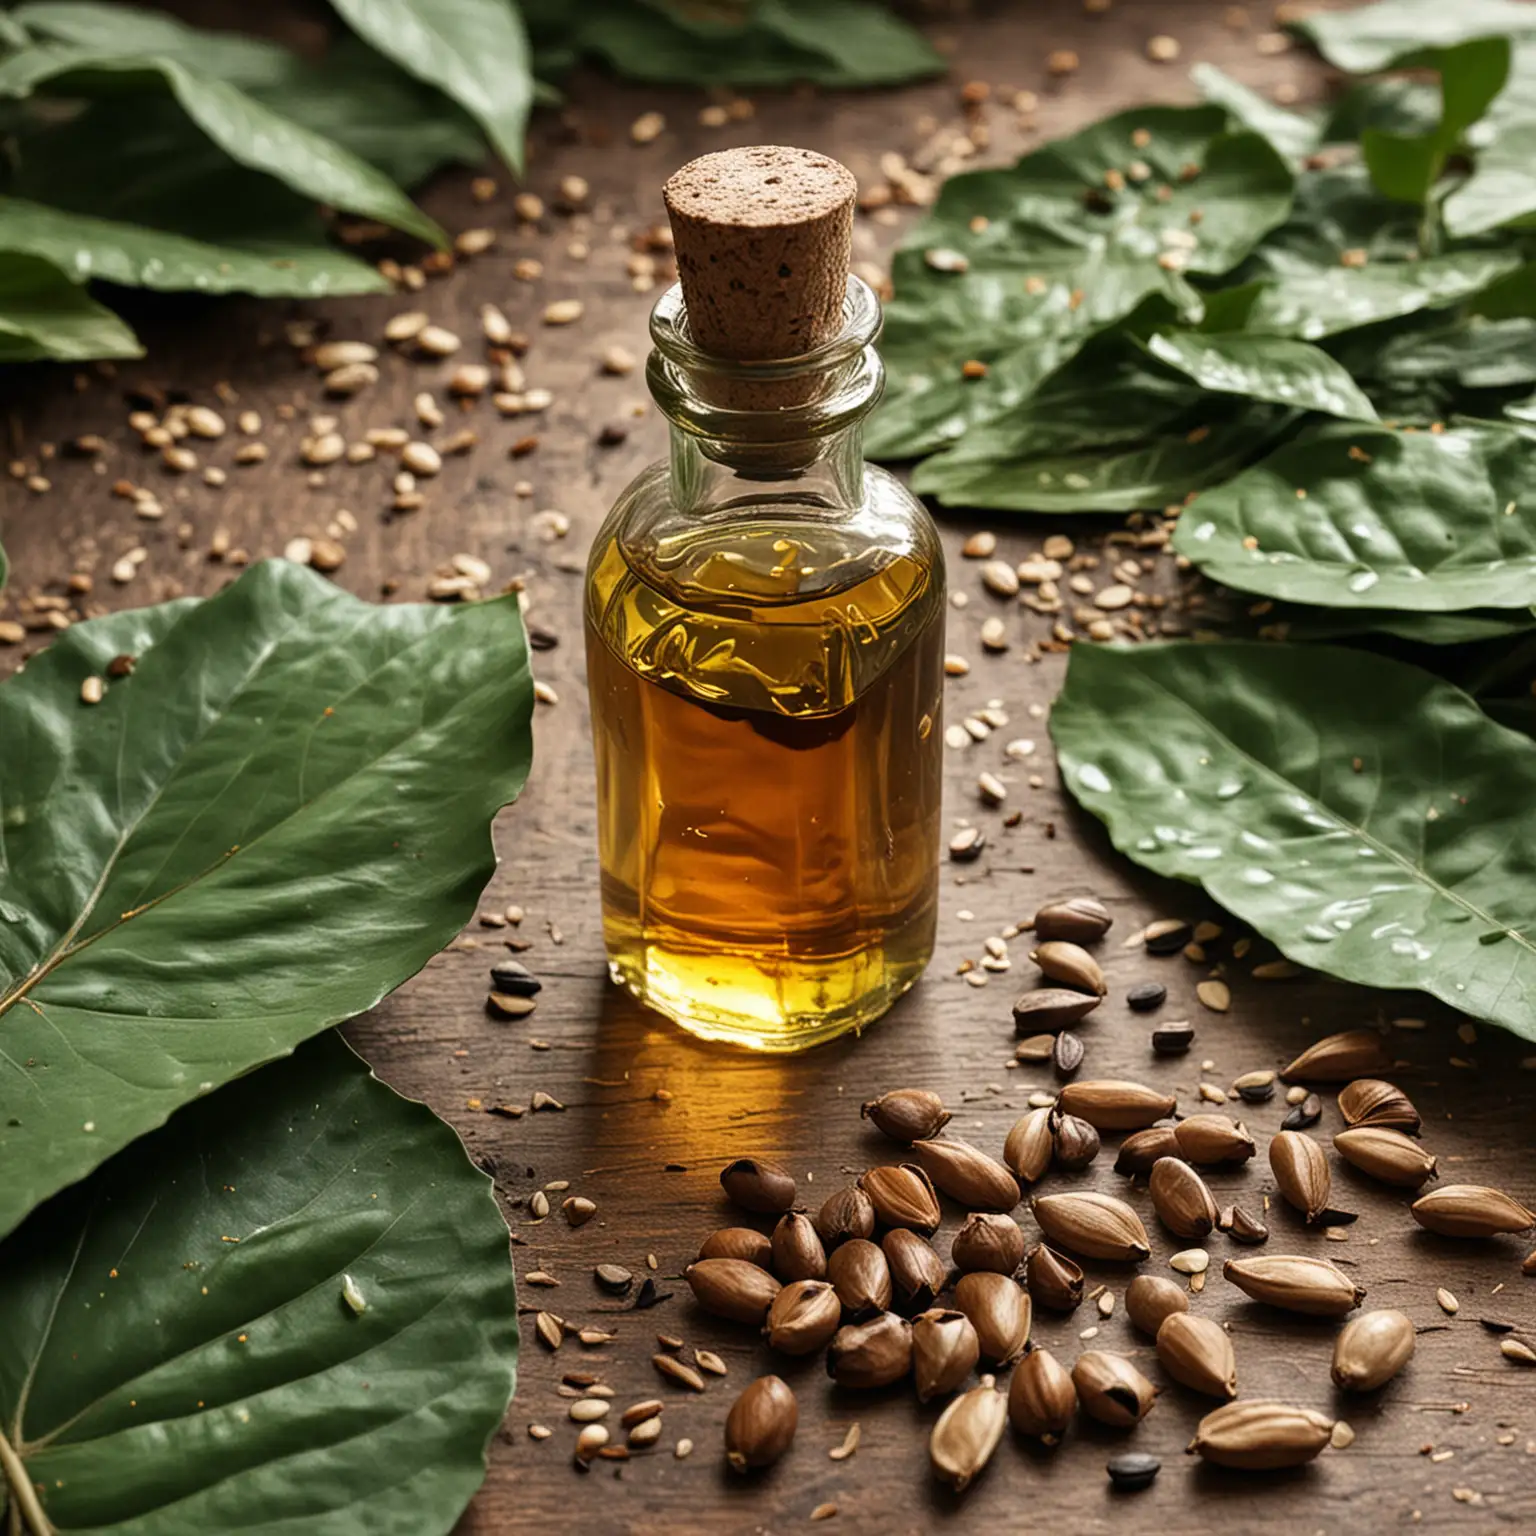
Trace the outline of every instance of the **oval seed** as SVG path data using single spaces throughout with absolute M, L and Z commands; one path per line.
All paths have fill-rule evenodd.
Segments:
M 788 1450 L 798 1426 L 798 1406 L 793 1392 L 781 1378 L 771 1375 L 756 1379 L 736 1399 L 727 1416 L 724 1434 L 728 1464 L 736 1472 L 772 1465 Z
M 1413 1355 L 1416 1341 L 1415 1326 L 1406 1315 L 1394 1309 L 1381 1309 L 1362 1314 L 1346 1323 L 1335 1342 L 1331 1372 L 1335 1384 L 1347 1391 L 1374 1391 L 1394 1377 Z

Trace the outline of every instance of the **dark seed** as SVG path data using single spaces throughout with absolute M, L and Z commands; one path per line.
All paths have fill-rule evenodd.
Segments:
M 1145 931 L 1145 948 L 1149 953 L 1161 955 L 1179 953 L 1191 942 L 1193 930 L 1189 923 L 1172 919 L 1165 919 L 1152 923 Z
M 509 996 L 532 997 L 541 990 L 542 982 L 520 962 L 510 959 L 500 961 L 492 967 L 491 973 L 493 988 L 497 993 Z
M 1131 1492 L 1144 1490 L 1151 1485 L 1161 1468 L 1161 1460 L 1152 1454 L 1143 1452 L 1126 1452 L 1113 1457 L 1106 1463 L 1106 1470 L 1112 1483 L 1117 1491 Z
M 1126 1002 L 1131 1009 L 1138 1012 L 1154 1010 L 1162 1005 L 1166 999 L 1167 989 L 1161 982 L 1144 982 L 1136 985 L 1130 989 L 1126 996 Z
M 1069 1171 L 1076 1171 L 1087 1167 L 1097 1156 L 1102 1142 L 1097 1129 L 1082 1118 L 1070 1115 L 1059 1115 L 1053 1124 L 1053 1157 L 1058 1166 Z
M 647 1277 L 642 1283 L 634 1303 L 635 1310 L 644 1310 L 671 1299 L 675 1293 L 660 1293 L 651 1277 Z
M 1501 1335 L 1513 1332 L 1518 1325 L 1506 1320 L 1483 1317 L 1478 1319 L 1482 1327 L 1492 1333 Z
M 1062 1031 L 1056 1038 L 1053 1050 L 1053 1062 L 1056 1072 L 1062 1076 L 1069 1076 L 1077 1071 L 1081 1064 L 1084 1056 L 1084 1046 L 1081 1038 L 1068 1031 Z
M 1012 1007 L 1016 1032 L 1023 1036 L 1044 1032 L 1055 1032 L 1076 1023 L 1101 1004 L 1101 998 L 1063 988 L 1043 988 L 1021 995 Z
M 621 1266 L 605 1263 L 595 1266 L 594 1275 L 598 1283 L 606 1290 L 620 1294 L 626 1292 L 633 1283 L 633 1274 Z
M 530 623 L 525 627 L 530 648 L 536 651 L 546 652 L 557 648 L 559 644 L 559 637 L 557 633 L 535 623 Z
M 1194 1034 L 1193 1025 L 1186 1021 L 1162 1024 L 1152 1032 L 1151 1039 L 1153 1050 L 1160 1055 L 1177 1055 L 1188 1051 L 1193 1042 Z
M 1303 1102 L 1292 1107 L 1282 1122 L 1282 1129 L 1295 1130 L 1306 1128 L 1314 1124 L 1320 1119 L 1322 1106 L 1320 1098 L 1315 1094 L 1309 1094 Z
M 1266 1081 L 1238 1084 L 1238 1091 L 1243 1101 L 1256 1104 L 1266 1102 L 1274 1096 L 1274 1082 L 1272 1078 Z
M 970 862 L 978 858 L 984 849 L 986 840 L 983 831 L 976 826 L 961 830 L 949 843 L 949 857 L 956 862 Z

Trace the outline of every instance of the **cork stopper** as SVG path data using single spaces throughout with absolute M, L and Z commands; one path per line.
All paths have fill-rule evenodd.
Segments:
M 765 144 L 716 152 L 691 161 L 673 175 L 664 188 L 689 326 L 695 344 L 715 357 L 749 362 L 796 358 L 832 340 L 842 329 L 857 182 L 839 162 L 804 149 Z

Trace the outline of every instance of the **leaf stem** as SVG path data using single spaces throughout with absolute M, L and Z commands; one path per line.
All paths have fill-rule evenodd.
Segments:
M 32 1536 L 55 1536 L 55 1529 L 43 1511 L 35 1490 L 27 1475 L 25 1465 L 4 1434 L 0 1432 L 0 1465 L 10 1486 L 13 1500 L 13 1517 L 18 1510 Z

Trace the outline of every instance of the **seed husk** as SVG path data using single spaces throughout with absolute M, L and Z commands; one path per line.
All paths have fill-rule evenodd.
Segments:
M 1010 1171 L 999 1162 L 967 1142 L 947 1139 L 915 1141 L 910 1149 L 918 1164 L 940 1190 L 970 1210 L 1008 1212 L 1018 1205 L 1020 1197 L 1019 1183 Z
M 1223 1276 L 1254 1300 L 1303 1315 L 1341 1317 L 1358 1307 L 1366 1291 L 1330 1261 L 1303 1255 L 1258 1255 L 1248 1258 L 1227 1260 L 1223 1267 Z
M 1331 1373 L 1333 1382 L 1344 1391 L 1373 1392 L 1393 1378 L 1414 1354 L 1416 1333 L 1412 1320 L 1396 1309 L 1377 1309 L 1348 1320 L 1336 1338 Z
M 905 1227 L 925 1235 L 931 1234 L 939 1225 L 941 1212 L 932 1181 L 923 1167 L 913 1164 L 877 1166 L 866 1171 L 859 1180 L 859 1186 L 868 1198 L 874 1215 L 887 1227 Z
M 1031 952 L 1030 958 L 1047 978 L 1066 987 L 1101 998 L 1107 994 L 1108 987 L 1102 969 L 1096 960 L 1080 945 L 1062 940 L 1051 940 L 1040 944 Z
M 1193 930 L 1189 923 L 1178 919 L 1159 919 L 1148 925 L 1143 931 L 1143 945 L 1149 953 L 1159 955 L 1179 953 L 1191 941 Z
M 1071 1083 L 1063 1087 L 1058 1097 L 1057 1107 L 1061 1113 L 1075 1115 L 1087 1121 L 1100 1131 L 1135 1131 L 1151 1126 L 1158 1120 L 1172 1114 L 1176 1104 L 1175 1096 L 1133 1081 L 1106 1079 Z
M 1051 1123 L 1052 1111 L 1046 1107 L 1029 1111 L 1016 1122 L 1007 1135 L 1003 1151 L 1004 1161 L 1016 1178 L 1027 1184 L 1038 1182 L 1050 1168 L 1054 1147 Z
M 824 1201 L 813 1219 L 817 1234 L 828 1252 L 843 1242 L 855 1237 L 868 1238 L 874 1233 L 876 1219 L 874 1207 L 868 1195 L 856 1185 L 849 1185 L 836 1190 Z
M 705 1392 L 705 1384 L 702 1374 L 672 1354 L 662 1352 L 652 1355 L 652 1364 L 663 1375 L 692 1391 L 700 1393 Z
M 1158 1159 L 1150 1171 L 1148 1187 L 1153 1206 L 1162 1223 L 1177 1236 L 1188 1239 L 1200 1239 L 1208 1235 L 1215 1225 L 1218 1213 L 1214 1200 L 1205 1182 L 1192 1166 L 1175 1156 Z
M 1358 1077 L 1375 1075 L 1392 1064 L 1380 1036 L 1371 1030 L 1354 1030 L 1332 1035 L 1317 1042 L 1294 1059 L 1280 1074 L 1288 1081 L 1347 1082 Z
M 1223 1115 L 1203 1113 L 1190 1116 L 1174 1127 L 1174 1134 L 1180 1155 L 1195 1166 L 1210 1166 L 1245 1162 L 1255 1155 L 1256 1145 L 1243 1124 Z
M 1069 1076 L 1076 1072 L 1081 1065 L 1085 1054 L 1085 1048 L 1080 1037 L 1069 1031 L 1064 1030 L 1056 1036 L 1052 1057 L 1054 1069 L 1059 1076 Z
M 1323 1147 L 1302 1132 L 1281 1130 L 1272 1140 L 1269 1147 L 1269 1162 L 1281 1193 L 1292 1206 L 1303 1214 L 1308 1223 L 1314 1223 L 1327 1210 L 1331 1191 L 1331 1174 Z
M 1074 1261 L 1043 1243 L 1031 1248 L 1026 1259 L 1026 1285 L 1034 1301 L 1052 1311 L 1069 1313 L 1077 1308 L 1083 1300 L 1085 1279 L 1083 1270 Z
M 1151 1035 L 1152 1048 L 1156 1054 L 1167 1056 L 1183 1054 L 1188 1051 L 1194 1040 L 1194 1027 L 1189 1021 L 1168 1021 L 1158 1025 Z
M 1025 1037 L 1017 1042 L 1015 1049 L 1015 1059 L 1019 1061 L 1038 1062 L 1050 1060 L 1054 1053 L 1054 1036 L 1048 1033 L 1041 1033 Z
M 1198 1000 L 1208 1009 L 1214 1012 L 1223 1013 L 1229 1011 L 1231 1004 L 1231 992 L 1227 983 L 1219 978 L 1208 978 L 1197 983 L 1195 991 Z M 1204 953 L 1196 946 L 1191 946 L 1187 952 L 1190 959 L 1198 962 L 1204 960 Z
M 970 1214 L 952 1239 L 951 1259 L 960 1272 L 991 1271 L 1012 1276 L 1024 1259 L 1025 1241 L 1022 1230 L 1011 1216 L 997 1213 L 981 1212 Z
M 892 1298 L 892 1285 L 889 1267 L 883 1249 L 867 1239 L 852 1239 L 836 1248 L 827 1261 L 827 1276 L 850 1320 L 859 1320 L 887 1310 Z
M 868 1321 L 839 1328 L 827 1352 L 827 1373 L 841 1386 L 858 1389 L 872 1389 L 887 1386 L 906 1375 L 911 1366 L 912 1350 L 911 1325 L 895 1313 L 887 1313 Z
M 946 1309 L 929 1309 L 912 1320 L 912 1363 L 918 1399 L 922 1403 L 957 1389 L 975 1367 L 980 1357 L 979 1341 L 973 1324 L 962 1311 Z
M 1131 1428 L 1144 1417 L 1155 1403 L 1156 1388 L 1126 1357 L 1102 1351 L 1088 1351 L 1079 1356 L 1072 1369 L 1072 1379 L 1081 1409 L 1098 1421 L 1117 1428 Z
M 1161 1460 L 1149 1452 L 1127 1452 L 1111 1457 L 1106 1464 L 1106 1471 L 1115 1489 L 1122 1492 L 1142 1491 L 1151 1485 L 1161 1468 Z
M 1007 1400 L 989 1381 L 955 1398 L 945 1409 L 935 1424 L 930 1437 L 930 1459 L 935 1475 L 959 1493 L 985 1468 L 1000 1441 L 1008 1420 Z
M 1184 1312 L 1174 1312 L 1165 1317 L 1156 1334 L 1156 1349 L 1160 1362 L 1175 1380 L 1192 1390 L 1223 1399 L 1236 1397 L 1236 1361 L 1230 1337 L 1213 1319 Z
M 1335 1422 L 1319 1412 L 1272 1402 L 1238 1400 L 1215 1410 L 1201 1420 L 1188 1450 L 1217 1465 L 1242 1470 L 1267 1471 L 1302 1465 L 1316 1457 L 1329 1444 Z
M 759 1214 L 781 1214 L 793 1206 L 796 1193 L 796 1181 L 786 1168 L 764 1159 L 740 1158 L 728 1165 L 720 1175 L 721 1185 L 732 1202 L 742 1209 Z
M 800 1356 L 817 1353 L 829 1343 L 841 1324 L 842 1304 L 832 1285 L 824 1280 L 806 1279 L 789 1282 L 775 1297 L 768 1310 L 764 1332 L 769 1346 L 785 1355 Z
M 1393 1084 L 1375 1078 L 1358 1078 L 1343 1086 L 1338 1095 L 1338 1108 L 1349 1127 L 1378 1127 L 1397 1131 L 1409 1135 L 1417 1135 L 1421 1127 L 1421 1117 L 1407 1096 Z
M 1094 1191 L 1077 1191 L 1034 1197 L 1030 1206 L 1044 1236 L 1051 1244 L 1092 1259 L 1139 1262 L 1149 1256 L 1151 1250 L 1143 1224 L 1133 1209 L 1119 1198 Z
M 1187 1313 L 1189 1305 L 1188 1296 L 1182 1287 L 1163 1276 L 1138 1275 L 1132 1279 L 1125 1292 L 1125 1309 L 1134 1327 L 1155 1340 L 1164 1321 L 1170 1316 Z
M 1072 1377 L 1049 1350 L 1033 1347 L 1013 1371 L 1008 1390 L 1008 1413 L 1011 1424 L 1017 1433 L 1053 1441 L 1065 1433 L 1077 1408 L 1077 1393 Z
M 1023 1353 L 1029 1338 L 1032 1309 L 1028 1293 L 1009 1276 L 987 1271 L 962 1275 L 954 1289 L 954 1305 L 969 1318 L 976 1332 L 982 1359 L 995 1366 L 1007 1365 Z
M 1234 1240 L 1242 1244 L 1256 1245 L 1267 1241 L 1269 1234 L 1267 1226 L 1258 1218 L 1253 1216 L 1243 1207 L 1234 1205 L 1223 1212 L 1218 1225 Z
M 746 1324 L 761 1326 L 772 1302 L 781 1288 L 779 1282 L 757 1265 L 740 1259 L 712 1258 L 697 1261 L 685 1269 L 684 1276 L 700 1305 L 712 1314 Z
M 698 1259 L 736 1259 L 752 1264 L 769 1271 L 772 1263 L 772 1247 L 770 1239 L 755 1230 L 738 1227 L 720 1228 L 709 1235 L 699 1249 Z
M 1052 1119 L 1054 1158 L 1058 1166 L 1069 1171 L 1079 1171 L 1093 1162 L 1101 1149 L 1101 1140 L 1097 1129 L 1081 1117 L 1069 1114 L 1053 1113 Z
M 728 1463 L 734 1471 L 740 1472 L 772 1465 L 787 1451 L 793 1440 L 798 1423 L 798 1406 L 793 1392 L 781 1378 L 770 1374 L 753 1381 L 733 1403 L 726 1420 L 724 1435 Z
M 1322 1106 L 1320 1098 L 1314 1093 L 1308 1093 L 1299 1101 L 1293 1104 L 1282 1122 L 1282 1130 L 1298 1130 L 1306 1128 L 1317 1123 L 1321 1116 Z
M 1375 1125 L 1358 1125 L 1334 1135 L 1333 1147 L 1350 1165 L 1371 1177 L 1398 1187 L 1417 1188 L 1435 1176 L 1437 1161 L 1418 1142 L 1399 1131 Z
M 902 1311 L 926 1310 L 931 1307 L 948 1282 L 948 1272 L 942 1260 L 924 1237 L 905 1228 L 894 1228 L 885 1234 L 881 1245 L 891 1271 L 894 1305 Z
M 904 1145 L 936 1136 L 952 1118 L 938 1095 L 926 1090 L 902 1089 L 889 1092 L 862 1106 L 861 1116 L 868 1119 L 887 1136 Z
M 1113 1169 L 1116 1173 L 1134 1175 L 1140 1173 L 1149 1173 L 1158 1160 L 1179 1155 L 1180 1150 L 1173 1126 L 1154 1126 L 1130 1135 L 1122 1143 Z
M 777 1277 L 784 1282 L 824 1278 L 827 1270 L 827 1257 L 821 1241 L 810 1218 L 801 1212 L 786 1212 L 776 1225 L 771 1238 L 772 1268 Z
M 1042 988 L 1024 994 L 1017 999 L 1012 1008 L 1016 1032 L 1022 1036 L 1042 1032 L 1056 1032 L 1079 1022 L 1101 1004 L 1101 996 L 1060 988 Z
M 1506 1193 L 1491 1187 L 1472 1185 L 1445 1185 L 1422 1196 L 1410 1207 L 1414 1219 L 1426 1229 L 1443 1236 L 1477 1238 L 1523 1232 L 1536 1225 L 1536 1215 Z
M 1078 945 L 1092 943 L 1102 938 L 1113 924 L 1112 916 L 1102 902 L 1090 897 L 1072 897 L 1049 902 L 1036 911 L 1032 926 L 1035 936 L 1042 941 L 1065 941 Z

